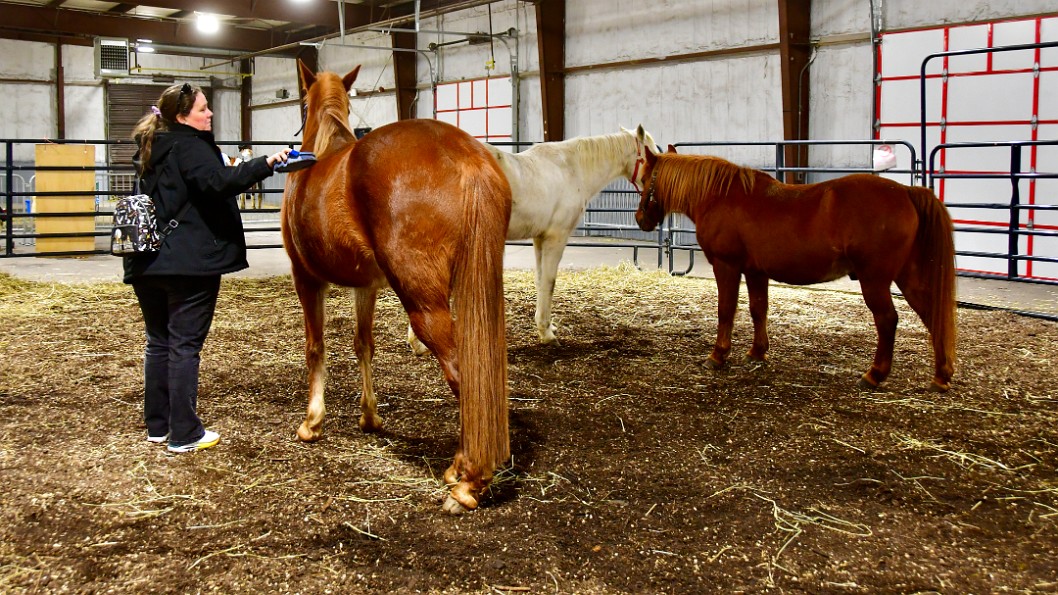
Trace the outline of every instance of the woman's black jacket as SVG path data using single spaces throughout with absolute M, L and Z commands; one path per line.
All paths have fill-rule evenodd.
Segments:
M 180 219 L 177 227 L 167 236 L 158 252 L 138 254 L 124 257 L 124 282 L 131 283 L 143 276 L 172 275 L 206 276 L 223 274 L 247 268 L 245 237 L 236 196 L 273 173 L 264 156 L 233 167 L 226 165 L 211 133 L 176 123 L 171 130 L 157 133 L 153 140 L 149 168 L 144 171 L 140 180 L 140 189 L 154 199 L 160 229 L 173 218 L 188 199 L 192 205 Z

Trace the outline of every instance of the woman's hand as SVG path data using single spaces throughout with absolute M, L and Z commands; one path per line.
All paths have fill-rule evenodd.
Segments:
M 289 148 L 285 148 L 280 151 L 272 155 L 267 158 L 267 165 L 272 168 L 278 162 L 286 162 L 289 154 L 292 150 Z

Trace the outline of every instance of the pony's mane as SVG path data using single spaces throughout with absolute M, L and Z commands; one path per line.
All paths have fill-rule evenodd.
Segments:
M 656 167 L 656 193 L 659 199 L 664 199 L 668 211 L 687 213 L 692 205 L 716 195 L 723 195 L 730 191 L 733 184 L 739 183 L 746 194 L 751 193 L 754 185 L 755 170 L 737 165 L 718 157 L 706 156 L 682 155 L 667 153 L 658 156 Z
M 317 157 L 322 157 L 330 151 L 337 150 L 351 142 L 355 141 L 355 136 L 348 123 L 348 97 L 340 78 L 335 73 L 321 73 L 310 92 L 315 92 L 315 111 L 317 115 L 317 127 L 313 144 L 313 148 Z

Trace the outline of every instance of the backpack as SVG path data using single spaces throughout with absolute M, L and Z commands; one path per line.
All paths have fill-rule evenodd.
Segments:
M 114 207 L 110 253 L 117 256 L 124 256 L 144 252 L 154 252 L 159 251 L 164 235 L 157 227 L 156 209 L 152 198 L 144 193 L 120 198 Z
M 152 198 L 147 194 L 136 194 L 120 198 L 114 206 L 110 253 L 116 256 L 129 256 L 141 253 L 158 252 L 164 239 L 179 225 L 179 220 L 184 216 L 191 205 L 189 201 L 183 205 L 175 217 L 168 222 L 164 228 L 158 229 L 156 207 Z

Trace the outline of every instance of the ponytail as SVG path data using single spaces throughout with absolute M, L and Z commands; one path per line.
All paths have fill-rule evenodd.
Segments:
M 142 177 L 150 168 L 150 159 L 154 137 L 157 132 L 170 130 L 178 115 L 187 116 L 190 112 L 197 96 L 203 90 L 199 87 L 188 83 L 180 85 L 173 85 L 165 89 L 160 96 L 156 105 L 151 106 L 150 111 L 139 120 L 133 130 L 132 137 L 140 148 L 134 161 L 138 176 Z

